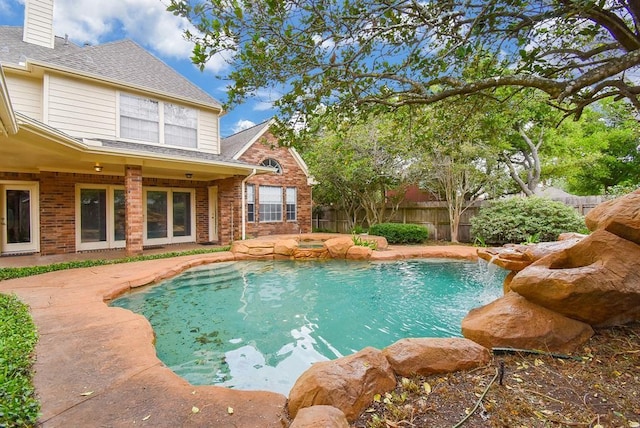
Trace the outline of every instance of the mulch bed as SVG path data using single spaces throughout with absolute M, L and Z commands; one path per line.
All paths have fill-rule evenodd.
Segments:
M 490 365 L 470 371 L 411 378 L 398 378 L 397 388 L 391 392 L 377 397 L 373 404 L 350 426 L 359 428 L 434 427 L 589 427 L 594 428 L 617 427 L 640 427 L 640 322 L 625 326 L 597 330 L 593 338 L 568 358 L 523 352 L 495 354 Z

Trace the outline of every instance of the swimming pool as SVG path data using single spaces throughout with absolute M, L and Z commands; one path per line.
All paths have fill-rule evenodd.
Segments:
M 195 385 L 218 385 L 241 389 L 268 390 L 287 394 L 298 376 L 315 362 L 345 356 L 368 346 L 383 348 L 404 337 L 460 337 L 460 322 L 470 309 L 489 303 L 501 295 L 505 270 L 488 270 L 480 263 L 439 259 L 421 259 L 384 262 L 362 262 L 338 260 L 316 261 L 251 261 L 220 263 L 191 269 L 171 279 L 124 296 L 114 301 L 112 305 L 129 309 L 147 317 L 154 328 L 158 357 L 176 373 Z

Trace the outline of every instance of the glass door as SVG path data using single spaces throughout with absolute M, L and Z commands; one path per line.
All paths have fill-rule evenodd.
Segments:
M 37 191 L 37 184 L 2 184 L 0 188 L 2 191 L 0 198 L 0 223 L 1 227 L 0 232 L 2 236 L 0 243 L 2 253 L 12 253 L 35 252 L 39 251 L 39 237 L 37 217 L 38 210 Z

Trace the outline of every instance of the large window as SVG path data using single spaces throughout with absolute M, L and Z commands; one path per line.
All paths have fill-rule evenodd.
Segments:
M 287 187 L 286 190 L 286 221 L 295 221 L 296 219 L 297 192 L 297 189 L 293 187 Z
M 198 113 L 196 109 L 169 103 L 165 103 L 137 96 L 120 93 L 120 137 L 123 138 L 182 147 L 197 148 Z
M 282 221 L 283 195 L 282 187 L 268 186 L 259 186 L 259 220 L 262 222 L 278 222 Z
M 164 103 L 164 114 L 165 144 L 193 148 L 197 147 L 197 111 L 193 109 L 173 104 Z
M 125 94 L 120 94 L 120 137 L 157 143 L 159 142 L 159 105 L 157 101 L 129 95 Z
M 247 215 L 247 221 L 251 222 L 255 222 L 255 186 L 251 184 L 246 186 Z

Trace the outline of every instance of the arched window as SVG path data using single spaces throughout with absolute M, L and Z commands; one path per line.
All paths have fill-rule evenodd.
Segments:
M 275 168 L 278 174 L 282 174 L 282 169 L 280 165 L 275 159 L 271 158 L 266 158 L 268 159 L 263 160 L 260 165 Z

